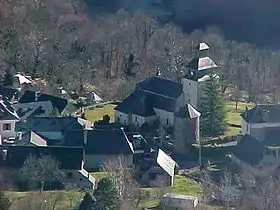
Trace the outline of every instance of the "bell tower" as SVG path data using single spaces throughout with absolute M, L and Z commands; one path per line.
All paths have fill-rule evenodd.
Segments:
M 190 104 L 195 108 L 197 109 L 200 97 L 202 96 L 203 92 L 203 83 L 207 80 L 208 76 L 210 70 L 217 67 L 217 66 L 214 62 L 208 55 L 210 47 L 205 43 L 199 43 L 199 44 L 196 49 L 196 54 L 194 58 L 190 61 L 187 67 L 187 71 L 184 76 L 182 80 L 184 96 L 184 103 L 186 104 Z

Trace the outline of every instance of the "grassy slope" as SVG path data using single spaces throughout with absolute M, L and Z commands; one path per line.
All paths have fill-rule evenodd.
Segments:
M 233 124 L 240 125 L 241 123 L 241 119 L 240 114 L 244 111 L 246 106 L 251 107 L 254 105 L 252 104 L 245 103 L 243 102 L 239 102 L 238 104 L 238 108 L 236 111 L 235 106 L 235 102 L 230 101 L 226 103 L 227 117 L 227 122 Z M 114 120 L 114 109 L 116 105 L 112 104 L 108 104 L 98 108 L 97 107 L 91 110 L 90 109 L 86 109 L 86 116 L 88 120 L 93 121 L 101 120 L 103 116 L 107 114 L 110 116 L 111 122 L 115 121 Z M 231 136 L 237 134 L 240 130 L 239 128 L 231 127 L 230 126 L 226 135 Z
M 241 118 L 240 114 L 245 111 L 246 106 L 249 108 L 254 106 L 250 103 L 239 102 L 238 105 L 237 109 L 235 109 L 235 102 L 230 101 L 226 103 L 227 117 L 227 122 L 231 124 L 241 125 Z M 233 127 L 229 127 L 227 132 L 226 135 L 229 136 L 236 135 L 240 130 L 239 128 Z
M 12 203 L 11 210 L 19 210 L 19 209 L 28 207 L 28 204 L 36 205 L 36 206 L 41 203 L 45 200 L 47 200 L 49 205 L 57 199 L 57 203 L 55 206 L 55 210 L 66 210 L 73 209 L 76 205 L 78 201 L 82 198 L 84 192 L 80 192 L 71 190 L 71 191 L 62 190 L 60 191 L 45 191 L 40 194 L 41 193 L 37 191 L 29 192 L 20 192 L 8 191 L 6 192 L 8 196 L 12 199 Z
M 85 110 L 86 116 L 88 120 L 93 121 L 102 120 L 104 115 L 108 114 L 110 117 L 110 121 L 113 122 L 114 120 L 114 108 L 117 106 L 113 104 L 107 104 L 105 105 L 100 105 L 100 107 L 97 107 L 93 109 L 92 110 L 88 109 Z

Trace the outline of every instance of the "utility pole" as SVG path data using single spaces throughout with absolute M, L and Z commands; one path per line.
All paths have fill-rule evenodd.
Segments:
M 199 166 L 202 167 L 202 146 L 200 138 L 200 134 L 199 129 L 200 129 L 199 124 L 200 124 L 199 120 L 199 116 L 197 119 L 197 123 L 196 138 L 197 143 L 198 141 L 199 147 Z

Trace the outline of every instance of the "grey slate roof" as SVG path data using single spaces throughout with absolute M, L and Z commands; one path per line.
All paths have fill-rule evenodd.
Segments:
M 261 105 L 257 105 L 254 107 L 242 113 L 241 116 L 246 122 L 251 123 L 267 123 L 280 122 L 280 104 L 265 104 Z
M 26 90 L 22 96 L 19 101 L 19 103 L 26 103 L 35 102 L 36 100 L 36 93 L 37 95 L 37 101 L 51 101 L 52 105 L 61 113 L 64 109 L 67 106 L 68 102 L 66 99 L 51 95 L 42 93 L 37 93 L 32 91 Z
M 246 136 L 243 136 L 239 143 L 237 145 L 233 152 L 236 157 L 243 161 L 252 165 L 256 165 L 257 164 L 262 160 L 263 156 L 264 148 L 264 144 L 260 142 L 260 141 L 249 135 L 244 135 Z
M 4 96 L 5 97 L 9 100 L 11 100 L 17 93 L 18 95 L 18 91 L 19 90 L 15 89 L 8 87 L 0 86 L 0 95 Z
M 16 128 L 16 130 L 21 131 L 32 131 L 30 130 L 37 132 L 62 132 L 68 129 L 73 130 L 78 129 L 82 130 L 84 126 L 83 125 L 84 121 L 83 123 L 79 118 L 73 117 L 36 117 L 32 118 L 28 118 L 25 122 L 21 122 L 17 123 Z
M 126 98 L 120 103 L 119 103 L 115 109 L 116 110 L 117 110 L 124 113 L 132 113 L 141 116 L 146 117 L 155 115 L 155 113 L 152 104 L 150 103 L 148 95 L 150 95 L 149 94 L 139 90 L 136 90 Z
M 201 58 L 195 58 L 191 60 L 187 67 L 188 67 L 195 70 L 199 71 L 206 70 L 214 68 L 218 67 L 217 66 L 214 62 L 210 57 L 203 57 Z
M 145 117 L 152 116 L 156 114 L 154 110 L 154 108 L 156 108 L 167 111 L 172 112 L 174 112 L 176 108 L 176 100 L 171 98 L 167 98 L 160 95 L 154 95 L 154 94 L 142 91 L 142 90 L 137 89 L 115 107 L 115 110 L 128 114 L 130 113 Z
M 175 99 L 177 99 L 183 92 L 183 88 L 182 84 L 169 80 L 159 77 L 151 77 L 139 83 L 137 86 L 138 89 L 156 94 L 160 94 L 160 95 Z
M 178 110 L 175 114 L 176 117 L 182 118 L 186 118 L 193 119 L 197 118 L 202 114 L 199 112 L 193 107 L 189 104 L 186 105 Z
M 32 131 L 28 131 L 28 132 L 23 133 L 21 139 L 22 140 L 20 140 L 15 144 L 18 146 L 26 146 L 30 145 L 39 146 L 47 146 L 47 139 L 46 139 L 40 135 Z
M 273 128 L 266 128 L 265 131 L 265 144 L 266 146 L 279 147 L 280 145 L 280 129 L 279 127 L 275 127 Z
M 85 131 L 87 138 L 87 144 L 84 145 L 84 139 L 84 131 L 67 131 L 65 137 L 64 142 L 64 146 L 78 146 L 85 145 L 84 146 L 85 154 L 92 155 L 127 154 L 133 154 L 134 152 L 133 146 L 128 139 L 125 133 L 121 130 L 107 130 L 101 129 L 99 130 L 95 129 L 93 130 L 89 130 Z
M 51 156 L 57 160 L 60 164 L 61 169 L 72 169 L 79 170 L 82 168 L 83 156 L 83 148 L 81 147 L 46 147 L 24 146 L 0 146 L 0 153 L 1 151 L 0 160 L 0 167 L 19 168 L 23 166 L 24 162 L 29 155 L 32 155 L 40 158 L 41 154 Z M 4 150 L 8 151 L 7 152 L 7 156 L 5 161 L 3 158 L 3 154 L 2 156 Z
M 4 99 L 2 100 L 0 100 L 0 120 L 19 120 L 19 117 L 15 111 L 13 106 L 12 105 L 8 100 Z
M 27 118 L 37 116 L 43 114 L 47 115 L 52 113 L 54 109 L 53 105 L 52 105 L 51 101 L 37 101 L 39 102 L 22 103 L 18 103 L 13 105 L 17 113 L 21 120 L 26 120 Z
M 199 43 L 198 47 L 197 45 L 197 50 L 201 51 L 210 49 L 210 48 L 206 43 L 202 42 L 203 43 Z

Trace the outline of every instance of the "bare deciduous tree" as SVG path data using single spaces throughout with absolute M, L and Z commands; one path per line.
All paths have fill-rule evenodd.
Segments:
M 128 209 L 132 209 L 136 207 L 136 205 L 140 203 L 139 199 L 141 199 L 141 194 L 140 189 L 137 183 L 134 178 L 133 169 L 126 166 L 126 161 L 124 157 L 122 156 L 118 156 L 117 158 L 111 159 L 104 161 L 102 168 L 104 172 L 108 173 L 108 177 L 112 180 L 116 187 L 119 193 L 120 198 L 122 201 L 123 208 Z

